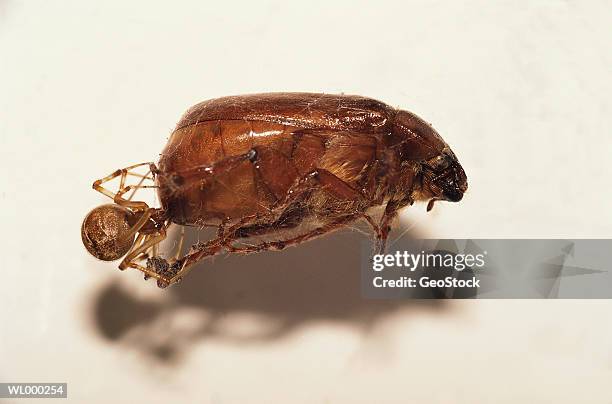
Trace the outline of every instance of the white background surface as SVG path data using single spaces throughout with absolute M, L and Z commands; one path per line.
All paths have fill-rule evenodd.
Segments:
M 609 237 L 612 230 L 610 171 L 611 5 L 606 1 L 460 2 L 176 2 L 164 8 L 160 2 L 59 2 L 0 0 L 0 135 L 2 255 L 0 286 L 0 381 L 69 382 L 69 401 L 80 402 L 325 402 L 612 402 L 612 330 L 609 301 L 460 301 L 431 303 L 363 301 L 359 295 L 358 258 L 361 236 L 345 232 L 279 253 L 217 259 L 203 265 L 180 286 L 162 292 L 133 272 L 118 273 L 115 263 L 95 262 L 82 247 L 78 228 L 87 211 L 106 200 L 90 189 L 93 180 L 132 163 L 155 160 L 184 109 L 201 100 L 231 94 L 274 91 L 303 91 L 363 94 L 415 112 L 431 122 L 454 149 L 469 176 L 470 190 L 461 204 L 440 204 L 427 216 L 422 205 L 406 210 L 401 218 L 417 237 Z

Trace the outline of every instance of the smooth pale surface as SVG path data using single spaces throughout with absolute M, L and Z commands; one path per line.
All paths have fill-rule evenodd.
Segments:
M 92 181 L 131 163 L 155 160 L 184 109 L 204 99 L 233 94 L 270 91 L 316 91 L 364 94 L 410 110 L 430 121 L 453 148 L 468 174 L 470 189 L 461 204 L 439 204 L 426 216 L 424 204 L 405 211 L 402 219 L 416 237 L 609 237 L 612 231 L 610 202 L 611 102 L 610 4 L 606 2 L 480 2 L 243 2 L 179 3 L 165 8 L 154 2 L 60 2 L 1 0 L 0 7 L 0 161 L 3 177 L 0 193 L 3 257 L 0 287 L 0 381 L 68 382 L 70 402 L 316 402 L 611 402 L 612 329 L 610 301 L 461 301 L 427 305 L 410 302 L 377 303 L 359 300 L 358 258 L 361 235 L 345 233 L 278 254 L 216 259 L 201 266 L 181 287 L 162 292 L 133 272 L 119 274 L 114 263 L 96 262 L 81 245 L 79 231 L 82 218 L 91 208 L 108 200 L 90 189 Z

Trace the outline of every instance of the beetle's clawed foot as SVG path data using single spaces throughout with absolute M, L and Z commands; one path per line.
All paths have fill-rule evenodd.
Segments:
M 178 282 L 178 279 L 173 279 L 181 269 L 183 265 L 183 260 L 177 260 L 171 263 L 169 263 L 166 259 L 159 257 L 152 257 L 147 259 L 147 269 L 151 270 L 161 276 L 161 279 L 158 279 L 157 282 L 158 287 L 163 288 L 167 287 L 172 283 Z M 149 278 L 149 276 L 145 275 L 145 280 Z

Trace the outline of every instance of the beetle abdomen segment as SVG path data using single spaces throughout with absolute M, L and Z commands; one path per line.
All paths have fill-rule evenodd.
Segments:
M 302 129 L 274 123 L 231 120 L 227 121 L 211 121 L 183 128 L 174 132 L 160 160 L 159 191 L 160 199 L 171 220 L 181 224 L 203 224 L 215 219 L 237 219 L 245 216 L 270 214 L 272 210 L 293 197 L 302 198 L 301 203 L 307 205 L 310 197 L 318 206 L 322 206 L 321 200 L 330 197 L 314 189 L 306 191 L 298 186 L 304 178 L 320 169 L 332 174 L 351 188 L 360 189 L 377 147 L 377 138 L 366 135 L 345 132 Z M 316 209 L 311 209 L 312 214 L 316 214 Z

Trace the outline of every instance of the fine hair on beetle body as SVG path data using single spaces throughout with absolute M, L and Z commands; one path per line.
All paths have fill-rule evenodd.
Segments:
M 159 287 L 165 287 L 182 279 L 196 262 L 222 252 L 245 254 L 268 250 L 279 250 L 326 234 L 360 220 L 368 222 L 375 237 L 375 252 L 384 252 L 391 224 L 400 209 L 417 201 L 428 201 L 428 211 L 437 200 L 460 201 L 467 188 L 467 178 L 454 153 L 430 125 L 410 112 L 396 109 L 376 100 L 359 96 L 301 93 L 268 93 L 226 97 L 205 101 L 189 109 L 178 123 L 157 163 L 145 163 L 126 168 L 94 182 L 94 188 L 113 199 L 114 205 L 104 205 L 95 209 L 85 218 L 82 228 L 83 241 L 88 250 L 99 259 L 112 260 L 124 256 L 119 268 L 135 268 L 156 279 Z M 187 226 L 215 226 L 218 235 L 209 241 L 196 244 L 183 254 L 181 239 L 174 257 L 167 259 L 158 255 L 157 246 L 166 236 L 166 229 L 173 224 Z M 145 202 L 131 200 L 126 194 L 144 188 L 155 188 L 161 207 L 152 209 Z M 121 179 L 118 191 L 114 193 L 102 186 L 117 176 Z M 146 175 L 136 174 L 133 170 L 143 166 L 150 170 Z M 128 178 L 138 177 L 138 184 L 128 185 Z M 381 217 L 373 217 L 374 208 L 382 209 Z M 255 236 L 265 236 L 267 241 L 254 241 Z

